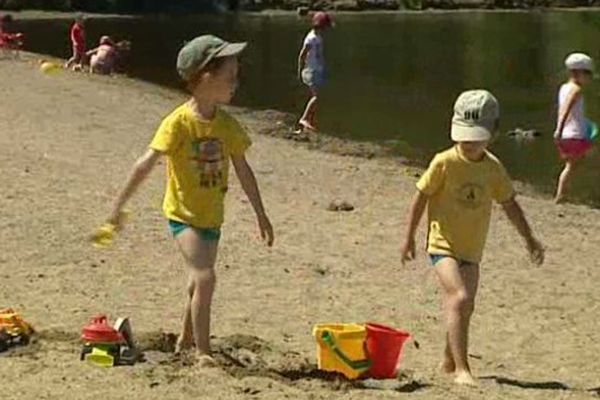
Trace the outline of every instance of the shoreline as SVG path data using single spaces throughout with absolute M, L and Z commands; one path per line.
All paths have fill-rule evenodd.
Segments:
M 367 16 L 388 15 L 434 15 L 457 14 L 476 14 L 480 13 L 493 14 L 551 13 L 568 12 L 572 13 L 595 12 L 600 12 L 600 5 L 581 7 L 560 7 L 556 6 L 548 7 L 497 8 L 469 7 L 445 8 L 406 9 L 390 10 L 368 9 L 355 11 L 339 10 L 327 10 L 337 16 L 356 16 L 363 15 Z M 300 17 L 296 11 L 279 9 L 265 9 L 261 10 L 241 10 L 222 13 L 195 13 L 182 15 L 175 13 L 150 13 L 128 14 L 81 12 L 92 19 L 129 19 L 162 17 L 171 15 L 184 18 L 212 15 L 217 16 L 232 16 L 239 15 L 251 17 Z M 76 11 L 23 10 L 19 11 L 0 9 L 0 14 L 13 14 L 16 18 L 24 20 L 37 20 L 58 19 L 71 20 L 80 12 Z M 318 10 L 310 10 L 311 13 Z
M 347 157 L 354 157 L 367 160 L 376 159 L 386 160 L 401 169 L 403 175 L 415 178 L 419 178 L 427 167 L 429 161 L 416 158 L 402 154 L 394 148 L 395 144 L 390 144 L 341 138 L 331 134 L 323 132 L 295 134 L 294 127 L 297 117 L 293 114 L 274 109 L 255 109 L 241 106 L 231 105 L 225 107 L 233 114 L 240 118 L 253 127 L 254 131 L 261 135 L 289 141 L 295 146 L 303 147 L 309 150 Z M 167 97 L 174 98 L 180 98 L 183 102 L 187 95 L 182 91 L 125 75 L 121 74 L 114 74 L 112 78 L 133 86 L 146 85 L 155 88 L 160 88 L 160 92 Z M 532 184 L 512 179 L 516 191 L 521 195 L 548 200 L 552 198 L 552 194 L 537 188 Z M 27 52 L 21 52 L 26 59 L 37 63 L 43 60 L 63 63 L 67 60 L 42 54 Z M 585 206 L 591 209 L 600 209 L 600 204 L 589 201 L 582 201 L 578 202 L 570 201 L 569 204 Z M 412 149 L 413 154 L 419 149 Z

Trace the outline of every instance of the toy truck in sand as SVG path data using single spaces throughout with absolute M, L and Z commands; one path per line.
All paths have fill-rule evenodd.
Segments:
M 6 309 L 0 309 L 0 352 L 8 350 L 8 348 L 18 344 L 27 345 L 35 331 L 29 323 L 28 323 L 17 313 L 12 309 L 8 308 Z

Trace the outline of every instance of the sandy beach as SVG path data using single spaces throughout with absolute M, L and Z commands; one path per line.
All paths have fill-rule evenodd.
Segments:
M 111 248 L 100 250 L 91 246 L 87 236 L 106 217 L 112 199 L 137 156 L 143 152 L 163 116 L 185 99 L 182 95 L 152 85 L 123 78 L 108 78 L 62 71 L 48 76 L 38 72 L 36 55 L 18 61 L 1 60 L 0 167 L 3 173 L 0 201 L 0 306 L 15 307 L 39 332 L 38 342 L 0 354 L 1 390 L 5 399 L 284 399 L 470 399 L 586 399 L 600 394 L 599 291 L 598 247 L 595 232 L 600 231 L 600 212 L 583 206 L 553 204 L 544 198 L 522 196 L 520 200 L 535 231 L 548 250 L 544 267 L 530 265 L 522 242 L 499 209 L 495 210 L 482 271 L 482 282 L 472 329 L 471 362 L 482 386 L 476 389 L 460 388 L 436 371 L 443 345 L 438 290 L 422 251 L 417 261 L 403 268 L 398 257 L 407 208 L 414 189 L 414 170 L 388 158 L 365 159 L 312 150 L 305 145 L 261 134 L 277 124 L 277 113 L 236 110 L 254 140 L 248 156 L 256 174 L 276 232 L 276 245 L 270 250 L 257 241 L 254 216 L 237 181 L 232 179 L 217 271 L 218 283 L 213 312 L 214 349 L 219 368 L 201 369 L 184 359 L 172 358 L 173 334 L 178 331 L 184 298 L 185 269 L 160 211 L 164 182 L 164 167 L 158 168 L 130 205 L 131 220 Z M 363 322 L 369 319 L 408 330 L 415 338 L 404 347 L 400 378 L 371 389 L 339 380 L 324 380 L 315 370 L 315 347 L 310 328 L 317 322 Z M 91 315 L 99 312 L 131 318 L 134 332 L 146 352 L 147 362 L 131 367 L 101 369 L 79 362 L 79 330 Z M 354 204 L 353 212 L 330 212 L 326 207 L 337 198 Z M 424 229 L 420 229 L 420 248 L 424 247 Z

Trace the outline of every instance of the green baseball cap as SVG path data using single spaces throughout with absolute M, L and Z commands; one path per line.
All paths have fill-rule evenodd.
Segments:
M 452 119 L 451 138 L 454 142 L 469 141 L 486 141 L 492 138 L 500 113 L 500 108 L 497 99 L 489 92 L 485 90 L 469 90 L 461 94 L 456 101 L 454 108 L 454 114 Z
M 186 81 L 192 78 L 195 73 L 206 66 L 212 60 L 216 58 L 234 56 L 240 54 L 246 47 L 248 43 L 229 43 L 220 38 L 213 35 L 202 35 L 186 43 L 180 51 L 177 60 L 177 69 L 180 76 Z

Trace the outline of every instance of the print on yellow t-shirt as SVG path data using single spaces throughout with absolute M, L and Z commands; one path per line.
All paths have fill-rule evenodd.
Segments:
M 223 110 L 218 110 L 212 121 L 203 121 L 197 117 L 188 103 L 184 103 L 163 120 L 149 147 L 164 153 L 167 158 L 167 185 L 163 205 L 163 211 L 167 218 L 185 223 L 200 228 L 219 228 L 224 221 L 224 198 L 227 190 L 230 160 L 231 156 L 244 154 L 251 143 L 249 137 L 237 121 Z
M 223 151 L 220 140 L 211 138 L 203 139 L 192 139 L 191 147 L 193 154 L 190 159 L 195 161 L 197 164 L 196 166 L 199 172 L 199 185 L 202 187 L 217 187 L 223 179 L 224 163 L 229 162 L 224 157 Z
M 470 161 L 463 157 L 456 146 L 436 155 L 427 170 L 417 184 L 418 190 L 428 196 L 428 253 L 436 255 L 449 255 L 468 262 L 480 263 L 488 232 L 493 201 L 504 203 L 514 197 L 514 190 L 508 174 L 499 160 L 487 151 L 483 159 L 477 162 Z

